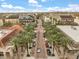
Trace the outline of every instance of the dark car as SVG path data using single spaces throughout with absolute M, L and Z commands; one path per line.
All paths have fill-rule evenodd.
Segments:
M 47 49 L 47 53 L 50 57 L 51 55 L 51 50 L 49 49 Z

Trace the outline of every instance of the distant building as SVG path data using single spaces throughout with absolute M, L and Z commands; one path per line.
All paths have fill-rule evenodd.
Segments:
M 19 16 L 17 15 L 9 15 L 7 16 L 2 16 L 2 18 L 0 18 L 0 19 L 1 24 L 2 22 L 1 27 L 5 21 L 6 24 L 7 22 L 14 23 L 18 23 L 19 21 L 18 20 Z M 4 22 L 3 23 L 3 21 L 4 21 Z
M 44 21 L 46 22 L 50 22 L 51 21 L 49 17 L 45 16 L 44 15 L 45 19 Z
M 68 24 L 66 25 L 70 24 L 73 24 L 74 22 L 74 17 L 70 15 L 60 15 L 60 20 L 58 21 L 62 24 Z
M 19 22 L 22 24 L 31 23 L 29 22 L 34 22 L 34 20 L 35 20 L 33 16 L 29 15 L 25 16 L 20 16 L 19 18 Z
M 14 46 L 10 43 L 12 37 L 16 35 L 23 30 L 21 26 L 19 25 L 14 25 L 14 26 L 6 28 L 0 28 L 0 56 L 4 56 L 3 57 L 3 59 L 6 59 L 7 57 L 8 54 L 9 56 L 8 55 L 9 59 L 12 59 Z M 0 58 L 1 58 L 2 57 L 0 57 Z
M 74 14 L 75 20 L 74 21 L 79 24 L 79 14 Z

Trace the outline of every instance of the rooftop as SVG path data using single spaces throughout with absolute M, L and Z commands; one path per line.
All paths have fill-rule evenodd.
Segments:
M 7 29 L 0 29 L 0 38 L 1 38 L 7 34 L 11 32 L 11 30 Z
M 6 45 L 10 38 L 17 34 L 18 33 L 22 30 L 23 30 L 20 25 L 15 25 L 13 26 L 8 28 L 2 29 L 0 29 L 0 47 L 6 46 Z M 1 44 L 1 42 L 2 42 L 2 43 Z
M 59 25 L 61 26 L 56 26 L 61 30 L 71 38 L 76 42 L 78 43 L 79 41 L 79 26 L 69 26 L 63 25 L 65 26 Z
M 61 18 L 74 18 L 70 15 L 60 15 Z
M 33 18 L 33 16 L 28 16 L 30 15 L 26 16 L 20 16 L 19 19 L 22 20 L 32 20 Z

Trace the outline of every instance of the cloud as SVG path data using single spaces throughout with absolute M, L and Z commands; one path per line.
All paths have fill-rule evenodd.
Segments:
M 48 0 L 41 0 L 41 2 L 46 2 Z
M 32 10 L 32 12 L 45 12 L 45 10 L 40 8 L 35 8 L 37 9 Z
M 0 6 L 0 12 L 25 12 L 26 10 L 24 7 L 12 5 L 13 4 L 2 3 Z
M 37 0 L 28 0 L 28 3 L 37 4 L 38 3 Z
M 8 4 L 8 3 L 2 3 L 0 4 L 0 12 L 47 12 L 48 11 L 54 12 L 54 11 L 57 12 L 57 11 L 60 11 L 60 12 L 79 12 L 79 4 L 70 4 L 67 7 L 59 7 L 59 6 L 55 6 L 55 7 L 43 7 L 41 4 L 35 3 L 35 4 L 30 4 L 31 7 L 35 7 L 30 9 L 27 9 L 21 6 L 16 6 L 16 5 Z M 35 9 L 34 9 L 35 8 Z
M 42 5 L 37 2 L 39 1 L 35 0 L 28 0 L 30 6 L 38 8 L 38 7 L 42 7 Z
M 15 6 L 11 4 L 4 3 L 2 4 L 1 5 L 2 8 L 14 9 L 26 9 L 20 6 Z
M 38 8 L 41 8 L 43 6 L 40 4 L 30 4 L 30 6 Z
M 39 8 L 43 6 L 37 2 L 39 1 L 35 0 L 28 0 L 29 4 L 29 6 Z
M 79 12 L 79 4 L 70 4 L 66 7 L 49 7 L 48 6 L 47 11 L 56 11 L 69 12 Z
M 4 1 L 6 0 L 2 0 L 0 1 Z

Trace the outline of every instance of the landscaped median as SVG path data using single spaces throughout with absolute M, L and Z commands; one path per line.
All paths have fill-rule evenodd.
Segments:
M 56 55 L 54 54 L 54 48 L 57 51 L 58 55 L 60 55 L 61 56 L 62 55 L 62 57 L 64 59 L 64 58 L 67 58 L 65 57 L 68 50 L 68 48 L 67 45 L 71 46 L 73 41 L 69 39 L 62 31 L 61 32 L 59 28 L 58 29 L 56 25 L 52 25 L 51 22 L 44 22 L 43 25 L 44 26 L 46 32 L 45 32 L 45 36 L 48 39 L 48 43 L 51 44 L 53 47 L 52 47 L 53 55 Z M 62 49 L 61 49 L 62 46 Z M 62 51 L 61 51 L 62 50 Z

